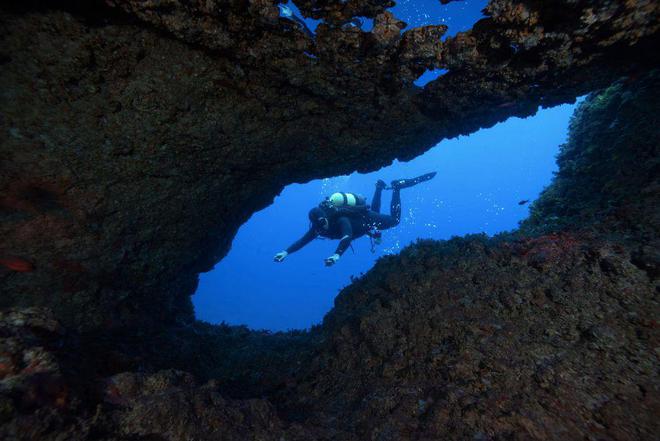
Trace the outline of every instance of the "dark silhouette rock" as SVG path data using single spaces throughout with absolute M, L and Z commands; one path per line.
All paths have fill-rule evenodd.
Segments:
M 513 115 L 526 117 L 542 107 L 573 101 L 576 96 L 607 85 L 623 74 L 656 64 L 657 2 L 606 3 L 585 1 L 557 3 L 494 1 L 486 8 L 489 15 L 468 32 L 441 42 L 445 26 L 427 26 L 400 33 L 401 23 L 384 9 L 389 3 L 373 1 L 325 2 L 316 13 L 302 12 L 330 20 L 318 26 L 315 40 L 279 17 L 272 2 L 177 2 L 110 1 L 102 2 L 11 2 L 2 9 L 2 95 L 0 199 L 3 254 L 21 257 L 35 265 L 36 271 L 0 277 L 0 306 L 41 306 L 53 309 L 65 325 L 84 330 L 156 326 L 193 320 L 189 297 L 196 287 L 198 273 L 209 269 L 226 254 L 235 231 L 252 213 L 270 203 L 285 184 L 358 170 L 373 170 L 394 160 L 413 158 L 442 139 L 488 127 Z M 373 33 L 332 25 L 331 15 L 358 12 L 376 18 Z M 421 90 L 412 84 L 426 69 L 443 68 L 450 71 Z
M 658 430 L 657 364 L 658 190 L 657 73 L 649 71 L 657 62 L 658 5 L 651 1 L 621 2 L 570 1 L 550 2 L 491 0 L 484 18 L 470 31 L 442 41 L 444 25 L 402 30 L 403 23 L 386 10 L 389 1 L 299 2 L 302 14 L 323 20 L 312 37 L 279 16 L 273 2 L 110 1 L 104 2 L 11 2 L 1 7 L 0 58 L 0 255 L 5 263 L 0 269 L 0 439 L 201 439 L 309 440 L 554 439 L 653 440 Z M 625 75 L 625 79 L 584 102 L 571 125 L 571 138 L 561 152 L 557 180 L 532 207 L 532 215 L 519 232 L 491 239 L 477 236 L 443 242 L 422 241 L 378 262 L 374 269 L 343 291 L 322 325 L 308 333 L 273 334 L 195 322 L 189 300 L 200 271 L 208 270 L 227 252 L 236 229 L 255 211 L 267 205 L 286 184 L 354 170 L 372 170 L 394 160 L 414 157 L 440 140 L 562 103 L 610 84 Z M 340 25 L 358 14 L 375 18 L 373 32 Z M 450 71 L 421 89 L 412 84 L 426 69 Z

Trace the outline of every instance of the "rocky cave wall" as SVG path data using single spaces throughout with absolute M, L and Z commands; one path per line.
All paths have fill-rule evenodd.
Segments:
M 641 77 L 629 78 L 587 98 L 572 118 L 569 141 L 560 149 L 558 174 L 532 208 L 532 217 L 523 223 L 519 231 L 494 237 L 474 236 L 443 241 L 420 241 L 396 255 L 381 259 L 369 273 L 341 292 L 322 325 L 323 344 L 300 376 L 302 381 L 279 395 L 293 415 L 302 415 L 331 431 L 335 419 L 347 422 L 338 439 L 583 439 L 652 440 L 659 428 L 654 416 L 660 408 L 657 346 L 660 336 L 656 321 L 660 306 L 658 230 L 660 133 L 656 124 L 660 87 L 658 71 Z
M 565 229 L 591 229 L 620 240 L 633 240 L 639 242 L 649 242 L 658 237 L 659 214 L 658 208 L 660 165 L 658 157 L 657 129 L 659 120 L 656 112 L 660 110 L 657 100 L 658 72 L 654 71 L 645 76 L 633 75 L 617 82 L 602 93 L 592 95 L 579 106 L 570 123 L 568 142 L 561 146 L 557 160 L 559 168 L 553 182 L 532 205 L 530 216 L 521 226 L 523 231 L 529 234 L 545 233 Z
M 513 115 L 531 115 L 540 106 L 571 102 L 576 96 L 606 85 L 623 74 L 657 64 L 657 2 L 578 1 L 548 2 L 495 0 L 488 5 L 487 16 L 469 32 L 441 41 L 445 26 L 428 26 L 401 32 L 402 23 L 385 10 L 386 1 L 325 1 L 316 9 L 301 1 L 302 12 L 324 19 L 312 40 L 291 21 L 278 17 L 276 4 L 268 1 L 109 1 L 13 2 L 3 3 L 0 30 L 1 137 L 0 210 L 1 306 L 42 306 L 51 308 L 66 326 L 91 332 L 155 327 L 194 320 L 189 297 L 196 287 L 198 272 L 210 269 L 228 250 L 235 231 L 253 212 L 267 205 L 285 184 L 358 170 L 373 170 L 397 158 L 412 158 L 442 139 L 486 127 Z M 345 17 L 358 13 L 376 18 L 372 32 L 337 26 Z M 428 68 L 447 68 L 449 73 L 420 90 L 411 83 Z
M 658 23 L 656 2 L 491 1 L 487 17 L 469 32 L 441 42 L 442 27 L 418 28 L 401 34 L 396 19 L 383 12 L 384 1 L 300 3 L 302 12 L 324 19 L 314 41 L 276 13 L 271 2 L 171 2 L 108 1 L 104 10 L 100 2 L 35 2 L 3 4 L 0 31 L 1 136 L 0 191 L 0 435 L 3 439 L 140 440 L 218 439 L 234 440 L 652 439 L 658 431 L 658 341 L 657 94 L 656 51 Z M 255 210 L 268 204 L 285 183 L 378 166 L 418 154 L 439 140 L 562 102 L 611 83 L 625 73 L 626 79 L 581 106 L 560 157 L 558 177 L 536 204 L 520 232 L 496 238 L 470 237 L 443 242 L 422 242 L 386 259 L 340 294 L 323 324 L 310 333 L 271 334 L 193 322 L 189 300 L 198 272 L 208 268 L 226 252 L 236 228 Z M 335 26 L 354 12 L 379 15 L 372 33 Z M 428 67 L 448 68 L 450 72 L 421 90 L 410 83 Z
M 322 325 L 311 332 L 269 335 L 237 327 L 215 327 L 200 323 L 147 342 L 152 352 L 142 350 L 143 364 L 121 373 L 125 358 L 135 355 L 126 341 L 106 355 L 102 341 L 90 342 L 64 328 L 43 309 L 12 309 L 0 313 L 0 435 L 3 439 L 140 440 L 435 440 L 439 439 L 524 440 L 653 440 L 658 432 L 658 312 L 658 256 L 636 257 L 640 246 L 654 246 L 644 234 L 658 230 L 658 216 L 621 217 L 632 207 L 654 215 L 658 192 L 637 190 L 657 188 L 658 129 L 640 122 L 652 120 L 658 112 L 658 73 L 653 73 L 616 84 L 582 104 L 573 119 L 569 143 L 561 149 L 559 174 L 534 207 L 535 216 L 519 232 L 492 237 L 472 236 L 444 241 L 419 241 L 398 254 L 380 259 L 374 268 L 341 292 Z M 596 181 L 600 187 L 594 198 L 586 201 L 578 187 Z M 204 353 L 216 354 L 214 370 L 187 373 L 209 362 Z M 187 363 L 186 367 L 166 355 L 178 352 Z M 566 222 L 556 220 L 558 210 L 569 210 Z M 618 136 L 602 136 L 616 122 Z M 546 209 L 547 223 L 539 216 Z M 199 383 L 205 375 L 214 379 Z

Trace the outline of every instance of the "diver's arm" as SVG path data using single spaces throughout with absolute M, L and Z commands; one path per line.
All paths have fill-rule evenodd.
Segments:
M 299 250 L 317 237 L 317 234 L 314 228 L 310 228 L 305 234 L 304 236 L 295 242 L 288 248 L 286 250 L 287 254 L 295 252 Z
M 346 217 L 342 217 L 338 220 L 342 237 L 338 246 L 334 253 L 340 256 L 347 250 L 351 243 L 353 236 L 353 232 L 350 220 Z

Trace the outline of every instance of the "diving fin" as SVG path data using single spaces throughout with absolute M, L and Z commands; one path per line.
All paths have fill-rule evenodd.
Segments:
M 432 172 L 410 179 L 404 179 L 396 180 L 392 181 L 390 189 L 401 189 L 411 187 L 418 184 L 429 180 L 433 178 L 438 172 Z

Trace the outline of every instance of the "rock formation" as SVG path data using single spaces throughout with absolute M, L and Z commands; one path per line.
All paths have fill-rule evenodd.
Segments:
M 378 15 L 372 33 L 334 26 L 332 20 L 318 26 L 315 41 L 278 14 L 276 6 L 269 1 L 240 2 L 110 1 L 105 9 L 100 2 L 16 2 L 2 8 L 2 158 L 2 254 L 30 261 L 35 271 L 0 276 L 3 290 L 1 305 L 44 306 L 52 309 L 70 327 L 93 330 L 192 320 L 189 295 L 194 291 L 198 272 L 207 270 L 227 252 L 236 229 L 253 212 L 267 205 L 285 184 L 355 170 L 372 170 L 398 158 L 411 158 L 445 138 L 487 127 L 510 116 L 534 114 L 539 105 L 558 104 L 605 85 L 622 74 L 655 64 L 658 23 L 656 1 L 535 3 L 493 0 L 487 10 L 490 16 L 476 24 L 473 30 L 441 42 L 444 26 L 428 26 L 399 33 L 396 19 L 387 12 Z M 450 72 L 420 90 L 411 84 L 426 68 L 446 68 Z M 379 13 L 386 2 L 357 1 L 344 5 L 367 15 Z M 330 1 L 314 16 L 325 17 L 343 2 Z
M 102 2 L 10 2 L 1 9 L 0 234 L 0 436 L 4 439 L 381 439 L 652 439 L 659 429 L 654 417 L 658 409 L 657 359 L 658 193 L 657 73 L 646 73 L 657 64 L 658 5 L 651 1 L 490 1 L 486 17 L 470 31 L 442 41 L 443 25 L 400 31 L 403 26 L 381 1 L 298 2 L 302 13 L 322 20 L 313 39 L 278 13 L 272 1 L 110 1 Z M 605 86 L 625 75 L 626 79 L 582 105 L 572 124 L 571 139 L 561 152 L 558 178 L 537 203 L 518 234 L 492 239 L 472 237 L 440 243 L 424 241 L 380 262 L 370 273 L 343 291 L 322 325 L 308 333 L 272 335 L 194 322 L 189 299 L 200 271 L 207 270 L 227 252 L 237 227 L 289 183 L 354 170 L 372 170 L 398 158 L 412 158 L 440 140 L 491 125 L 513 115 L 523 116 Z M 422 89 L 411 84 L 425 69 L 444 68 L 449 72 Z M 372 33 L 340 25 L 357 14 L 376 19 Z

